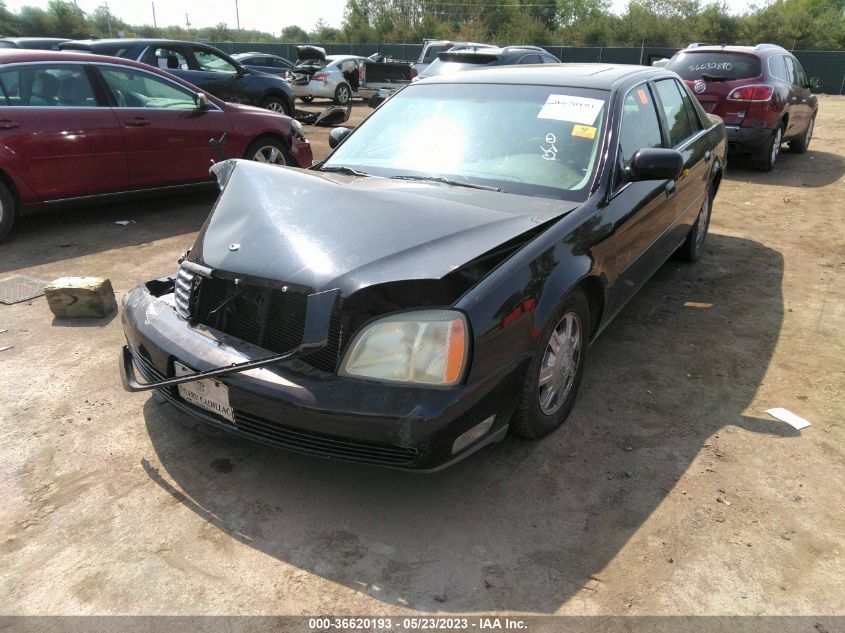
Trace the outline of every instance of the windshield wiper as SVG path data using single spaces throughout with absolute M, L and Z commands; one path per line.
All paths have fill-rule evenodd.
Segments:
M 711 75 L 706 73 L 702 73 L 701 77 L 705 80 L 710 81 L 728 81 L 732 79 L 731 77 L 725 76 Z
M 319 168 L 319 171 L 326 172 L 365 177 L 371 176 L 371 174 L 361 171 L 355 169 L 347 166 L 330 166 L 326 167 L 324 166 Z
M 501 192 L 502 188 L 491 186 L 471 183 L 452 179 L 442 176 L 412 175 L 397 175 L 389 177 L 392 179 L 417 181 L 434 182 L 450 185 L 490 191 Z

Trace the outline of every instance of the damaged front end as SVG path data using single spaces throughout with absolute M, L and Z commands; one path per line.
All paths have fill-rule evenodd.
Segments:
M 267 443 L 321 455 L 413 469 L 432 469 L 476 448 L 455 441 L 462 434 L 507 408 L 516 387 L 500 375 L 487 377 L 470 385 L 463 384 L 472 350 L 472 316 L 452 309 L 460 297 L 574 205 L 522 197 L 517 212 L 493 192 L 472 192 L 486 204 L 471 205 L 464 189 L 309 172 L 231 160 L 212 167 L 222 193 L 175 276 L 151 281 L 131 291 L 124 300 L 124 323 L 128 344 L 120 361 L 124 386 L 131 391 L 157 389 L 180 408 L 219 427 Z M 231 412 L 224 418 L 186 396 L 185 388 L 198 381 L 225 392 Z M 444 342 L 408 360 L 408 377 L 388 347 L 440 336 Z M 492 441 L 506 430 L 506 420 L 496 423 L 486 438 Z M 365 330 L 371 334 L 366 346 L 360 341 Z

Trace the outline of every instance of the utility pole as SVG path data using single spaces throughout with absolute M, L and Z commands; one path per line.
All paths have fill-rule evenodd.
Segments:
M 238 0 L 235 0 L 236 18 L 237 28 L 238 32 L 240 30 L 239 11 L 238 4 Z
M 109 6 L 108 7 L 108 2 L 104 2 L 104 3 L 106 10 L 107 20 L 108 24 L 109 38 L 112 38 L 112 33 L 111 18 Z
M 152 4 L 152 16 L 153 18 L 154 28 L 157 28 L 156 18 L 155 7 L 155 3 L 154 1 L 150 4 Z
M 189 16 L 188 13 L 185 13 L 186 19 L 186 28 L 190 29 L 191 24 L 189 20 Z

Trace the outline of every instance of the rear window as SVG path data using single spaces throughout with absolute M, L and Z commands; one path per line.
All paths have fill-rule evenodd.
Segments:
M 681 52 L 671 59 L 666 68 L 677 73 L 685 80 L 695 80 L 702 79 L 704 75 L 732 80 L 754 78 L 761 75 L 761 67 L 760 60 L 756 56 L 739 53 L 723 52 L 718 51 L 712 52 L 702 51 L 700 52 Z

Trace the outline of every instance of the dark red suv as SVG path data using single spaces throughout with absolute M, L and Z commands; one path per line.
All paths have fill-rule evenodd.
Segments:
M 726 126 L 730 152 L 751 154 L 753 168 L 769 172 L 774 167 L 782 142 L 788 142 L 792 152 L 805 153 L 812 136 L 818 102 L 810 88 L 819 86 L 817 79 L 809 80 L 797 59 L 782 47 L 771 44 L 759 44 L 753 47 L 737 46 L 691 46 L 673 56 L 666 68 L 675 71 L 684 79 L 706 111 L 721 117 Z

